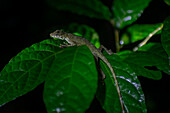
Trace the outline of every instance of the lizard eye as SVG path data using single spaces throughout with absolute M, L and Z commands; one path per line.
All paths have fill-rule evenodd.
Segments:
M 56 30 L 56 33 L 60 33 L 60 31 L 58 30 Z
M 59 39 L 62 39 L 62 36 L 58 34 L 55 34 L 55 37 Z

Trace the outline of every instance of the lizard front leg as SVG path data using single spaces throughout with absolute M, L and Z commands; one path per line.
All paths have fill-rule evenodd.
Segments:
M 96 66 L 98 73 L 98 79 L 101 84 L 104 85 L 105 83 L 104 84 L 105 75 L 101 68 L 99 64 L 99 58 L 95 56 L 94 57 Z
M 107 48 L 102 45 L 101 45 L 98 50 L 99 50 L 101 53 L 103 49 L 110 55 L 114 54 L 113 53 L 112 51 L 107 49 Z M 104 73 L 100 67 L 100 72 L 102 76 L 103 81 L 106 77 Z M 97 60 L 98 61 L 100 59 L 96 58 Z M 98 62 L 98 63 L 99 63 L 100 62 Z
M 60 48 L 64 48 L 64 47 L 71 47 L 71 46 L 75 46 L 77 44 L 69 39 L 69 38 L 65 38 L 66 42 L 63 43 L 63 44 L 60 44 Z M 67 43 L 66 42 L 67 42 Z
M 107 48 L 102 45 L 101 45 L 98 50 L 101 51 L 104 49 L 109 55 L 112 55 L 114 53 L 112 51 L 107 49 Z
M 60 44 L 60 48 L 62 48 L 74 46 L 74 44 L 70 44 L 65 42 L 62 44 Z

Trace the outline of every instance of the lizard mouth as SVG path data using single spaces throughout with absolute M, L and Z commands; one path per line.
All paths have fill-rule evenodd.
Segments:
M 50 35 L 51 37 L 63 40 L 62 36 L 58 34 L 57 35 L 54 31 L 53 33 L 50 33 Z
M 55 33 L 50 33 L 50 37 L 56 38 L 56 37 Z

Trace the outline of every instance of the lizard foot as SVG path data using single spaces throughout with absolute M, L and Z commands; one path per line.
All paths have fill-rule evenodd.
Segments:
M 102 45 L 101 45 L 99 49 L 101 52 L 103 49 L 110 55 L 114 54 L 113 53 L 112 50 L 108 50 L 107 48 Z

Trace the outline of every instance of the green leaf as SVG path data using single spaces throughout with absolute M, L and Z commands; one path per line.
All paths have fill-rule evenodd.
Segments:
M 161 36 L 161 40 L 163 47 L 167 53 L 168 54 L 169 64 L 170 66 L 170 17 L 169 17 L 164 21 L 164 25 L 163 30 Z
M 96 92 L 97 86 L 97 77 L 98 79 L 97 71 L 95 65 L 94 58 L 90 51 L 86 46 L 81 46 L 83 47 L 75 47 L 63 48 L 64 52 L 61 53 L 54 62 L 53 65 L 55 69 L 49 73 L 50 76 L 45 83 L 44 94 L 44 99 L 47 109 L 48 113 L 60 112 L 77 113 L 84 113 L 85 111 L 90 105 L 93 99 Z
M 71 33 L 77 32 L 75 33 L 82 34 L 80 35 L 88 40 L 94 45 L 98 48 L 100 47 L 99 36 L 97 32 L 92 27 L 82 24 L 81 24 L 74 23 L 70 24 L 67 31 Z
M 147 43 L 146 45 L 144 45 L 137 50 L 138 51 L 148 51 L 154 53 L 155 53 L 157 52 L 152 50 L 153 48 L 155 51 L 155 46 L 160 46 L 160 47 L 159 49 L 164 49 L 162 48 L 161 48 L 161 45 L 158 43 L 151 42 Z M 162 51 L 166 52 L 164 50 Z M 158 54 L 160 54 L 159 52 Z M 165 54 L 166 54 L 167 53 L 165 53 Z
M 83 0 L 85 1 L 79 0 L 46 0 L 49 5 L 54 8 L 58 10 L 69 11 L 80 15 L 84 15 L 89 17 L 103 19 L 110 20 L 111 16 L 111 14 L 108 8 L 103 4 L 102 3 L 100 0 Z
M 25 49 L 18 54 L 13 58 L 10 61 L 4 68 L 0 73 L 0 105 L 2 105 L 18 97 L 23 95 L 32 90 L 38 85 L 43 82 L 48 74 L 49 71 L 53 69 L 54 71 L 54 67 L 51 65 L 54 63 L 58 63 L 53 61 L 57 58 L 55 57 L 64 51 L 63 50 L 58 48 L 59 43 L 57 42 L 59 41 L 50 40 L 46 40 L 39 43 L 35 44 L 30 47 Z
M 140 17 L 144 10 L 148 5 L 151 0 L 114 0 L 113 6 L 114 20 L 117 27 L 121 29 L 137 20 Z
M 128 54 L 132 53 L 132 51 L 128 50 L 124 50 L 117 53 L 118 54 L 120 58 L 125 54 L 125 55 Z
M 170 6 L 170 0 L 164 0 L 165 3 Z
M 161 44 L 157 43 L 149 43 L 145 45 L 138 49 L 138 52 L 135 53 L 131 51 L 121 51 L 121 52 L 117 54 L 119 54 L 122 60 L 123 58 L 125 62 L 129 62 L 128 63 L 131 67 L 138 75 L 138 76 L 142 76 L 153 79 L 157 80 L 161 79 L 161 75 L 160 70 L 166 73 L 169 74 L 170 74 L 170 66 L 168 64 L 168 57 L 166 53 Z M 147 69 L 148 66 L 151 67 L 155 66 L 160 71 L 153 70 L 155 71 Z M 141 65 L 140 63 L 141 61 Z
M 168 74 L 170 74 L 170 66 L 168 64 L 168 57 L 165 50 L 163 48 L 161 44 L 157 43 L 147 43 L 149 44 L 145 45 L 138 50 L 139 51 L 145 51 L 152 54 L 158 58 L 158 57 L 162 59 L 164 62 L 162 63 L 159 62 L 159 65 L 157 65 L 155 64 L 157 68 L 163 71 Z
M 160 71 L 156 71 L 150 70 L 146 68 L 144 67 L 146 66 L 140 66 L 139 64 L 135 64 L 130 62 L 125 62 L 128 63 L 131 68 L 131 70 L 132 68 L 135 73 L 136 71 L 137 76 L 141 76 L 152 79 L 156 80 L 160 80 L 162 77 L 161 72 Z
M 143 39 L 147 37 L 147 36 L 158 28 L 162 26 L 162 23 L 157 23 L 159 24 L 143 24 L 139 25 L 141 24 L 136 24 L 127 28 L 126 32 L 122 35 L 121 39 L 121 43 L 124 44 L 134 43 L 135 42 Z M 156 33 L 156 34 L 160 34 L 161 32 L 161 30 Z
M 119 54 L 121 58 L 124 62 L 128 63 L 131 67 L 137 74 L 139 76 L 143 76 L 148 78 L 157 80 L 161 79 L 162 76 L 160 71 L 161 70 L 162 71 L 168 74 L 170 74 L 170 66 L 168 64 L 168 57 L 166 53 L 161 44 L 157 43 L 149 43 L 138 49 L 138 52 L 126 52 Z M 146 68 L 148 67 L 152 68 L 155 67 L 160 70 L 155 70 L 152 70 Z
M 164 58 L 152 53 L 148 52 L 140 51 L 141 52 L 136 52 L 129 54 L 125 55 L 127 56 L 123 58 L 125 58 L 123 61 L 129 64 L 134 71 L 139 75 L 137 76 L 142 76 L 157 80 L 161 79 L 161 73 L 158 71 L 150 70 L 144 67 L 151 67 L 156 66 L 157 68 L 166 65 L 166 59 L 164 59 Z
M 105 55 L 111 64 L 114 70 L 120 87 L 121 93 L 124 103 L 126 112 L 129 113 L 146 113 L 147 110 L 146 109 L 144 95 L 142 91 L 140 83 L 135 73 L 129 66 L 129 65 L 121 61 L 121 59 L 116 55 L 112 55 L 110 56 L 106 54 Z M 104 100 L 100 100 L 103 99 L 98 97 L 98 98 L 103 106 L 107 113 L 114 113 L 112 112 L 118 113 L 122 113 L 121 109 L 120 102 L 118 95 L 112 75 L 107 67 L 104 63 L 101 63 L 102 68 L 104 72 L 106 75 L 105 83 L 106 87 L 106 91 L 105 95 L 106 95 Z M 102 103 L 103 102 L 105 103 Z

